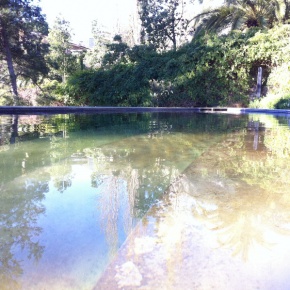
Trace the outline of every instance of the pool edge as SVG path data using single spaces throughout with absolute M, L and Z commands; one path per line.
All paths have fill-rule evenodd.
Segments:
M 290 110 L 282 109 L 256 109 L 246 108 L 224 107 L 86 107 L 72 106 L 60 107 L 38 106 L 34 107 L 20 106 L 0 106 L 0 114 L 55 114 L 78 113 L 139 113 L 148 112 L 167 112 L 172 113 L 176 112 L 191 113 L 216 113 L 239 114 L 261 113 L 266 114 L 283 114 L 287 115 L 290 114 Z

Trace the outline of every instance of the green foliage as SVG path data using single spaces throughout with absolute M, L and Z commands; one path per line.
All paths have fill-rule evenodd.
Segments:
M 50 67 L 50 78 L 56 80 L 60 82 L 66 82 L 66 78 L 78 69 L 77 57 L 71 54 L 69 50 L 70 46 L 71 36 L 71 30 L 69 22 L 59 17 L 57 17 L 53 26 L 49 33 L 48 38 L 50 45 L 50 52 L 47 58 L 47 61 Z
M 268 79 L 267 84 L 271 93 L 277 94 L 284 95 L 290 94 L 290 62 L 285 62 L 278 66 L 272 69 Z M 288 57 L 287 54 L 286 57 Z
M 114 40 L 113 38 L 113 43 L 107 44 L 107 52 L 104 56 L 102 61 L 102 65 L 104 66 L 108 66 L 120 63 L 126 63 L 127 61 L 126 57 L 126 53 L 128 49 L 128 45 L 122 41 L 122 37 L 119 35 L 115 35 Z
M 129 50 L 127 50 L 127 52 L 130 62 L 135 63 L 140 63 L 146 60 L 148 60 L 155 56 L 156 54 L 154 47 L 155 46 L 149 45 L 135 45 Z
M 79 72 L 69 79 L 67 89 L 70 96 L 74 99 L 74 103 L 78 105 L 103 106 L 151 106 L 149 95 L 149 85 L 140 73 L 142 74 L 134 65 L 128 64 L 117 64 L 109 70 L 101 69 L 97 71 L 89 71 Z
M 288 103 L 288 99 L 290 95 L 290 45 L 289 41 L 290 33 L 290 25 L 280 25 L 282 26 L 277 26 L 270 30 L 256 33 L 254 37 L 252 37 L 248 49 L 248 56 L 252 59 L 256 66 L 261 66 L 266 68 L 266 78 L 264 82 L 268 89 L 267 95 L 260 100 L 255 100 L 250 103 L 250 107 L 274 109 L 284 109 L 289 107 Z
M 290 29 L 290 25 L 279 25 L 269 30 L 259 31 L 250 39 L 248 44 L 246 48 L 247 50 L 247 56 L 253 61 L 259 62 L 259 65 L 271 67 L 275 67 L 282 64 L 284 61 L 289 61 L 290 43 L 289 45 Z
M 288 68 L 289 58 L 289 49 L 290 25 L 281 25 L 269 30 L 262 31 L 257 28 L 251 28 L 245 32 L 234 31 L 226 35 L 206 34 L 200 36 L 176 51 L 170 51 L 159 53 L 154 50 L 154 46 L 142 45 L 124 49 L 120 58 L 111 57 L 110 65 L 97 70 L 81 73 L 73 76 L 69 83 L 69 94 L 77 104 L 96 105 L 139 106 L 248 106 L 250 97 L 256 86 L 256 79 L 258 67 L 263 67 L 263 86 L 276 87 L 276 91 L 284 94 L 278 98 L 276 96 L 252 102 L 251 106 L 258 107 L 263 106 L 274 107 L 283 96 L 290 95 L 290 87 L 289 83 L 290 75 Z M 276 95 L 272 88 L 271 94 Z M 284 84 L 282 90 L 282 80 Z
M 14 100 L 14 104 L 18 104 L 18 95 L 17 80 L 28 80 L 37 83 L 41 77 L 48 73 L 48 69 L 44 57 L 48 50 L 48 45 L 42 41 L 47 32 L 48 28 L 44 17 L 41 13 L 41 9 L 37 6 L 33 5 L 33 1 L 29 0 L 20 0 L 14 1 L 10 0 L 0 1 L 0 13 L 1 17 L 0 22 L 0 57 L 1 65 L 5 63 L 8 78 L 2 79 L 5 83 L 10 85 Z
M 157 78 L 159 80 L 163 80 L 170 83 L 172 95 L 170 99 L 174 98 L 178 99 L 180 104 L 190 104 L 196 106 L 202 106 L 233 105 L 237 103 L 240 105 L 246 105 L 251 79 L 250 74 L 251 66 L 251 62 L 246 61 L 246 54 L 243 48 L 253 33 L 244 34 L 240 32 L 236 32 L 226 36 L 219 37 L 216 35 L 205 35 L 200 37 L 189 44 L 184 46 L 176 53 L 171 52 L 162 55 L 162 60 L 165 64 L 160 63 L 161 69 Z M 163 104 L 163 100 L 159 105 L 169 105 L 170 103 Z
M 162 50 L 166 50 L 169 48 L 176 50 L 178 44 L 178 40 L 185 35 L 187 27 L 187 21 L 184 17 L 183 13 L 186 2 L 183 0 L 138 0 L 140 18 L 142 27 L 141 36 L 141 41 L 143 44 L 146 43 L 153 45 L 157 49 Z
M 250 108 L 265 109 L 275 109 L 276 105 L 281 99 L 282 97 L 277 95 L 269 94 L 268 95 L 260 99 L 255 99 L 250 102 L 249 105 Z
M 11 95 L 6 91 L 8 90 L 4 88 L 0 88 L 0 106 L 9 106 L 13 105 L 13 99 Z
M 42 84 L 41 91 L 38 95 L 37 99 L 36 100 L 38 104 L 38 105 L 47 106 L 54 106 L 73 105 L 66 91 L 66 85 L 55 80 L 44 80 L 46 81 Z
M 182 60 L 186 65 L 180 68 L 181 73 L 179 73 L 176 79 L 178 85 L 183 89 L 187 90 L 187 94 L 196 101 L 196 104 L 202 106 L 211 106 L 231 104 L 237 102 L 244 103 L 244 97 L 247 93 L 248 85 L 249 64 L 244 62 L 245 58 L 244 52 L 240 49 L 248 37 L 240 33 L 236 33 L 229 36 L 218 37 L 215 35 L 207 35 L 200 38 L 189 45 L 182 56 Z
M 248 85 L 248 78 L 249 66 L 244 65 L 244 54 L 239 48 L 248 39 L 242 33 L 233 34 L 231 38 L 212 36 L 205 36 L 192 43 L 185 46 L 177 52 L 172 51 L 161 54 L 157 53 L 145 46 L 136 46 L 125 52 L 123 56 L 128 62 L 112 66 L 110 70 L 101 69 L 95 72 L 91 71 L 75 75 L 70 81 L 70 93 L 77 97 L 79 102 L 83 104 L 112 105 L 148 105 L 152 104 L 158 106 L 193 106 L 198 105 L 205 106 L 224 105 L 230 103 L 244 103 Z M 139 91 L 142 102 L 135 99 Z M 143 101 L 145 96 L 146 102 Z
M 290 2 L 283 0 L 265 0 L 253 1 L 243 0 L 239 1 L 231 0 L 226 0 L 220 7 L 203 11 L 193 18 L 195 22 L 196 34 L 200 33 L 202 31 L 224 33 L 228 31 L 239 29 L 244 31 L 249 28 L 253 27 L 266 28 L 271 28 L 275 25 L 285 23 L 289 20 L 289 14 Z
M 286 96 L 285 96 L 278 101 L 275 106 L 275 109 L 290 109 L 290 95 Z
M 263 97 L 264 98 L 254 100 L 250 102 L 249 106 L 250 108 L 267 109 L 290 109 L 290 93 L 289 95 L 277 94 L 267 94 L 267 96 Z

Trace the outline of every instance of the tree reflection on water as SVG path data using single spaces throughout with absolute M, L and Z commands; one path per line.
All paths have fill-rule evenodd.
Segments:
M 290 235 L 290 196 L 289 192 L 290 184 L 290 157 L 289 148 L 290 132 L 288 127 L 276 127 L 259 131 L 259 146 L 257 146 L 255 135 L 250 128 L 246 129 L 241 133 L 233 133 L 228 135 L 223 142 L 219 143 L 208 151 L 185 171 L 185 176 L 178 182 L 182 189 L 195 198 L 195 205 L 192 210 L 195 217 L 210 229 L 216 232 L 220 245 L 231 249 L 234 255 L 241 255 L 244 259 L 248 259 L 251 249 L 254 250 L 258 244 L 269 249 L 279 242 L 279 235 Z M 264 128 L 265 124 L 258 123 L 258 128 Z
M 116 252 L 137 223 L 157 201 L 173 193 L 176 197 L 172 206 L 178 208 L 178 192 L 185 192 L 194 198 L 193 215 L 203 224 L 216 233 L 220 246 L 230 248 L 234 254 L 241 255 L 246 259 L 256 243 L 269 248 L 276 242 L 275 236 L 268 233 L 288 234 L 288 223 L 290 216 L 289 180 L 290 166 L 289 160 L 290 136 L 289 129 L 275 123 L 277 119 L 265 120 L 249 120 L 248 116 L 190 115 L 165 114 L 125 115 L 113 115 L 79 116 L 75 115 L 57 116 L 47 119 L 41 117 L 34 119 L 35 124 L 24 124 L 24 119 L 9 119 L 11 130 L 7 130 L 7 124 L 1 128 L 0 161 L 0 184 L 1 194 L 0 211 L 1 219 L 0 223 L 1 257 L 0 265 L 1 283 L 15 289 L 22 272 L 22 262 L 23 254 L 16 253 L 16 249 L 22 249 L 26 255 L 25 259 L 40 260 L 45 251 L 45 247 L 37 242 L 42 233 L 42 228 L 36 223 L 47 210 L 44 206 L 48 191 L 56 190 L 62 196 L 69 191 L 73 200 L 74 185 L 80 190 L 74 178 L 79 172 L 73 170 L 89 172 L 89 182 L 80 189 L 84 191 L 94 189 L 94 207 L 99 215 L 101 230 L 105 236 L 110 255 Z M 155 220 L 162 224 L 162 212 Z M 268 126 L 270 121 L 276 124 L 272 129 Z M 176 241 L 182 248 L 182 243 L 176 235 Z M 178 248 L 175 255 L 182 252 Z M 97 216 L 89 213 L 90 218 Z M 142 222 L 146 224 L 146 217 Z
M 0 273 L 1 289 L 16 289 L 21 288 L 17 281 L 22 272 L 21 261 L 15 257 L 15 249 L 20 248 L 26 252 L 28 259 L 33 259 L 37 261 L 41 258 L 44 248 L 38 241 L 37 237 L 41 234 L 42 230 L 37 224 L 37 220 L 40 215 L 45 213 L 45 209 L 42 204 L 45 195 L 48 191 L 48 186 L 49 176 L 43 174 L 36 179 L 30 176 L 25 176 L 17 180 L 12 184 L 2 185 L 1 190 L 0 217 Z

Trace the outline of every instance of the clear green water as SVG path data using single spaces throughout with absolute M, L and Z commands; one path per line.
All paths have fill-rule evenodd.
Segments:
M 107 266 L 138 222 L 152 206 L 164 198 L 164 193 L 181 173 L 185 174 L 184 182 L 195 185 L 195 191 L 187 192 L 200 202 L 193 215 L 197 219 L 203 219 L 231 232 L 231 222 L 227 225 L 225 220 L 235 220 L 239 223 L 246 219 L 245 232 L 253 231 L 247 218 L 255 220 L 257 211 L 268 209 L 269 220 L 287 236 L 289 231 L 290 189 L 290 133 L 287 118 L 264 115 L 253 115 L 175 114 L 138 114 L 59 115 L 55 116 L 0 116 L 0 289 L 92 289 Z M 249 236 L 247 247 L 241 246 L 244 233 L 238 233 L 228 242 L 236 245 L 236 251 L 246 256 L 250 246 L 261 238 Z M 237 186 L 242 194 L 235 200 L 234 193 Z M 227 195 L 228 204 L 224 203 L 224 197 L 220 192 Z M 272 214 L 277 209 L 275 222 Z M 232 213 L 239 212 L 239 218 Z M 213 216 L 221 217 L 216 221 Z

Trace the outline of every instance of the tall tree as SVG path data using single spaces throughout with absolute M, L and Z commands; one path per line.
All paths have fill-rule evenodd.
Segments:
M 108 36 L 108 32 L 107 34 L 104 29 L 101 25 L 100 26 L 97 20 L 94 20 L 92 23 L 93 47 L 89 47 L 92 49 L 87 53 L 86 57 L 86 61 L 90 67 L 97 68 L 101 66 L 102 59 L 105 54 L 107 49 L 106 44 L 110 42 L 110 40 Z
M 49 31 L 48 40 L 50 44 L 50 52 L 48 56 L 48 62 L 50 66 L 51 70 L 51 75 L 50 77 L 59 81 L 66 82 L 67 77 L 71 74 L 77 70 L 78 66 L 77 61 L 77 57 L 71 54 L 70 48 L 71 46 L 72 30 L 70 27 L 70 23 L 61 17 L 57 17 L 51 30 Z
M 36 83 L 41 75 L 48 72 L 45 62 L 44 56 L 48 49 L 48 45 L 43 42 L 43 37 L 48 33 L 48 27 L 43 14 L 42 16 L 40 7 L 33 5 L 31 0 L 0 0 L 0 60 L 6 62 L 9 78 L 9 82 L 15 106 L 19 103 L 17 83 L 18 76 L 29 79 Z
M 176 50 L 178 43 L 178 38 L 184 35 L 186 31 L 186 24 L 187 22 L 184 18 L 184 6 L 186 2 L 181 0 L 138 0 L 139 6 L 139 11 L 141 22 L 142 27 L 141 32 L 141 40 L 142 44 L 148 43 L 154 45 L 158 49 L 165 50 L 169 48 L 173 48 L 173 50 Z

